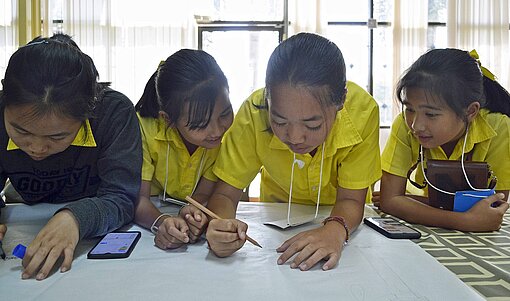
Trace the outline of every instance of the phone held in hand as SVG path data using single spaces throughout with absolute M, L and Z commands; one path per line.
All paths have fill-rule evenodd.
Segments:
M 421 233 L 416 230 L 401 223 L 395 219 L 391 217 L 364 217 L 364 223 L 373 229 L 377 231 L 385 236 L 389 238 L 396 239 L 416 239 L 421 237 Z
M 125 258 L 129 257 L 134 248 L 141 236 L 141 231 L 115 231 L 105 235 L 92 249 L 87 255 L 87 259 L 112 259 Z

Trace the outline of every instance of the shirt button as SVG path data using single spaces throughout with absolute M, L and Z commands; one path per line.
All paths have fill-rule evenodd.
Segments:
M 188 168 L 191 168 L 192 166 L 192 164 L 190 162 L 188 165 Z
M 313 186 L 312 187 L 313 192 L 314 191 L 317 190 L 317 186 L 315 185 Z

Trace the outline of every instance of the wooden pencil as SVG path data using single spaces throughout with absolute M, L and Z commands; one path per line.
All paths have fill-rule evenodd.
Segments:
M 222 218 L 204 206 L 200 203 L 195 200 L 189 196 L 186 196 L 185 198 L 188 202 L 196 207 L 201 210 L 212 218 L 218 219 L 222 219 Z M 246 233 L 246 240 L 247 240 L 256 246 L 257 246 L 261 248 L 263 247 L 256 241 L 253 238 L 249 237 Z

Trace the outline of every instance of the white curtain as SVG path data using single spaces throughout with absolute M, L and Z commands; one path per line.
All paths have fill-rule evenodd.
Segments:
M 394 19 L 392 23 L 393 35 L 393 82 L 395 85 L 405 70 L 407 70 L 414 61 L 427 50 L 428 5 L 428 0 L 394 0 Z M 393 105 L 393 112 L 398 113 L 401 106 Z
M 447 46 L 462 49 L 469 51 L 473 49 L 477 50 L 482 64 L 498 77 L 499 84 L 508 89 L 510 87 L 509 74 L 509 8 L 509 0 L 472 0 L 468 1 L 458 0 L 448 0 L 447 33 Z
M 289 0 L 289 19 L 290 23 L 289 30 L 289 36 L 301 32 L 313 32 L 327 37 L 327 23 L 326 0 Z
M 50 12 L 50 16 L 61 15 L 64 21 L 64 32 L 71 35 L 83 51 L 93 58 L 100 75 L 100 81 L 112 81 L 112 87 L 128 96 L 135 104 L 140 97 L 147 81 L 160 62 L 181 48 L 197 48 L 196 34 L 196 23 L 193 17 L 192 8 L 192 1 L 140 0 L 74 0 L 70 1 L 62 1 L 62 6 L 54 9 L 59 11 Z
M 0 0 L 0 78 L 1 80 L 4 76 L 9 59 L 13 52 L 17 49 L 18 45 L 18 38 L 17 34 L 18 26 L 18 21 L 15 16 L 17 11 L 17 0 Z M 0 86 L 0 90 L 2 90 L 1 84 Z

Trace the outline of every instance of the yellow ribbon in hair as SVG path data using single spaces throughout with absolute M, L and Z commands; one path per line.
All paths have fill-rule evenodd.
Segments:
M 496 76 L 490 71 L 487 68 L 483 67 L 479 59 L 479 56 L 476 50 L 473 49 L 473 50 L 469 52 L 470 56 L 474 59 L 476 60 L 479 65 L 483 75 L 484 76 L 492 80 L 492 81 L 496 81 Z
M 158 64 L 158 69 L 162 67 L 165 63 L 167 61 L 163 60 L 159 62 L 161 63 Z

